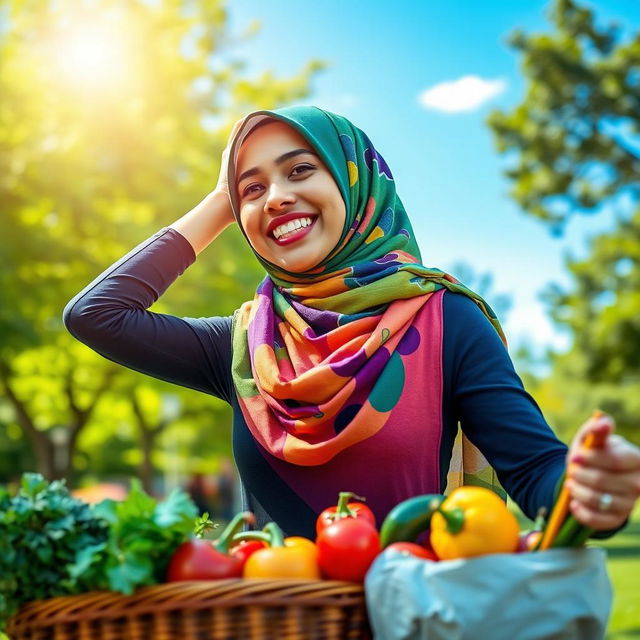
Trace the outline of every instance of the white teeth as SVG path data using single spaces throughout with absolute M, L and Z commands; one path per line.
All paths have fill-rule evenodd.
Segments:
M 304 218 L 299 218 L 280 225 L 273 230 L 273 236 L 277 239 L 298 229 L 306 227 L 311 225 L 312 221 L 310 217 L 306 217 Z

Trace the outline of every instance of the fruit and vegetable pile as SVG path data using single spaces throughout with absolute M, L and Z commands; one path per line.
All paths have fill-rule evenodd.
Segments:
M 50 482 L 36 474 L 24 474 L 19 491 L 14 496 L 0 488 L 0 626 L 27 601 L 104 589 L 129 594 L 141 586 L 173 581 L 245 578 L 331 579 L 362 583 L 374 559 L 388 548 L 433 562 L 496 553 L 529 552 L 552 547 L 582 545 L 590 533 L 569 515 L 560 497 L 546 527 L 542 510 L 531 531 L 520 532 L 516 518 L 497 495 L 485 488 L 469 486 L 456 489 L 447 497 L 435 494 L 412 497 L 393 508 L 378 530 L 373 513 L 359 497 L 349 492 L 341 492 L 336 505 L 326 508 L 317 519 L 315 541 L 297 536 L 286 537 L 273 521 L 260 530 L 255 530 L 255 517 L 249 512 L 238 513 L 214 541 L 203 537 L 212 524 L 207 514 L 197 519 L 195 506 L 184 491 L 175 490 L 161 503 L 148 496 L 135 480 L 125 501 L 106 500 L 92 507 L 72 497 L 61 481 Z

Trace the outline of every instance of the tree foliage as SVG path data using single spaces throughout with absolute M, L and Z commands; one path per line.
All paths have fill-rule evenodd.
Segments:
M 498 150 L 507 155 L 510 162 L 505 174 L 513 184 L 510 194 L 526 212 L 543 220 L 559 233 L 573 213 L 593 213 L 609 202 L 615 202 L 624 194 L 636 200 L 640 194 L 640 159 L 632 140 L 640 134 L 640 34 L 623 41 L 621 30 L 614 26 L 598 27 L 593 11 L 572 0 L 554 0 L 550 13 L 554 29 L 552 33 L 528 35 L 519 29 L 510 36 L 509 44 L 522 55 L 522 72 L 527 82 L 525 99 L 510 112 L 494 111 L 489 118 Z
M 540 390 L 553 408 L 551 413 L 568 433 L 570 420 L 574 429 L 595 405 L 616 415 L 621 430 L 632 437 L 639 408 L 635 399 L 640 396 L 640 120 L 640 32 L 627 36 L 619 26 L 601 26 L 592 10 L 572 0 L 554 0 L 550 13 L 553 29 L 550 33 L 529 35 L 517 30 L 510 38 L 511 45 L 522 55 L 522 70 L 527 83 L 525 99 L 510 112 L 495 111 L 488 117 L 499 151 L 507 156 L 506 174 L 513 185 L 511 195 L 527 213 L 540 219 L 555 233 L 561 233 L 573 215 L 615 211 L 616 224 L 610 231 L 591 238 L 586 257 L 567 256 L 566 264 L 573 281 L 569 289 L 553 284 L 544 294 L 555 323 L 570 330 L 574 340 L 568 352 L 552 356 L 553 371 L 548 379 L 540 382 Z
M 71 3 L 6 0 L 0 3 L 0 262 L 0 397 L 11 429 L 21 428 L 34 446 L 39 468 L 49 476 L 68 475 L 69 468 L 55 464 L 56 457 L 74 463 L 89 458 L 87 450 L 75 453 L 73 444 L 96 441 L 79 432 L 94 428 L 118 438 L 118 428 L 109 425 L 109 412 L 115 408 L 114 389 L 123 390 L 119 402 L 130 402 L 116 422 L 145 423 L 148 432 L 163 422 L 154 408 L 170 388 L 119 368 L 79 345 L 63 329 L 61 315 L 64 304 L 110 264 L 134 246 L 193 207 L 215 185 L 221 153 L 232 124 L 249 110 L 274 107 L 297 101 L 309 93 L 312 76 L 323 66 L 312 60 L 291 78 L 280 78 L 270 73 L 250 78 L 243 62 L 235 57 L 227 10 L 222 0 L 100 1 Z M 153 309 L 185 316 L 227 315 L 249 296 L 263 273 L 236 229 L 230 229 Z M 180 399 L 185 415 L 203 414 L 209 422 L 209 445 L 215 451 L 215 440 L 228 436 L 229 413 L 214 399 L 205 405 L 192 391 Z M 52 428 L 65 426 L 70 450 L 56 455 Z M 184 428 L 199 428 L 203 421 L 191 420 Z M 111 460 L 119 468 L 122 460 Z

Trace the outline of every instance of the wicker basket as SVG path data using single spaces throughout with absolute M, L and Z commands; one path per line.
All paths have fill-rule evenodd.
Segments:
M 8 633 L 11 640 L 289 640 L 315 640 L 370 639 L 363 588 L 356 584 L 336 581 L 260 580 L 229 579 L 216 581 L 171 583 L 142 588 L 129 597 L 110 592 L 96 592 L 27 603 L 8 623 Z

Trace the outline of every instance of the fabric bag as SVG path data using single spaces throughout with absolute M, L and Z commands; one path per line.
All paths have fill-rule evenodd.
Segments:
M 555 549 L 542 552 L 486 555 L 480 557 L 442 562 L 431 562 L 390 549 L 378 556 L 366 577 L 365 588 L 368 612 L 375 640 L 462 640 L 483 638 L 489 640 L 600 640 L 604 638 L 612 601 L 612 591 L 606 568 L 604 549 L 597 548 Z

